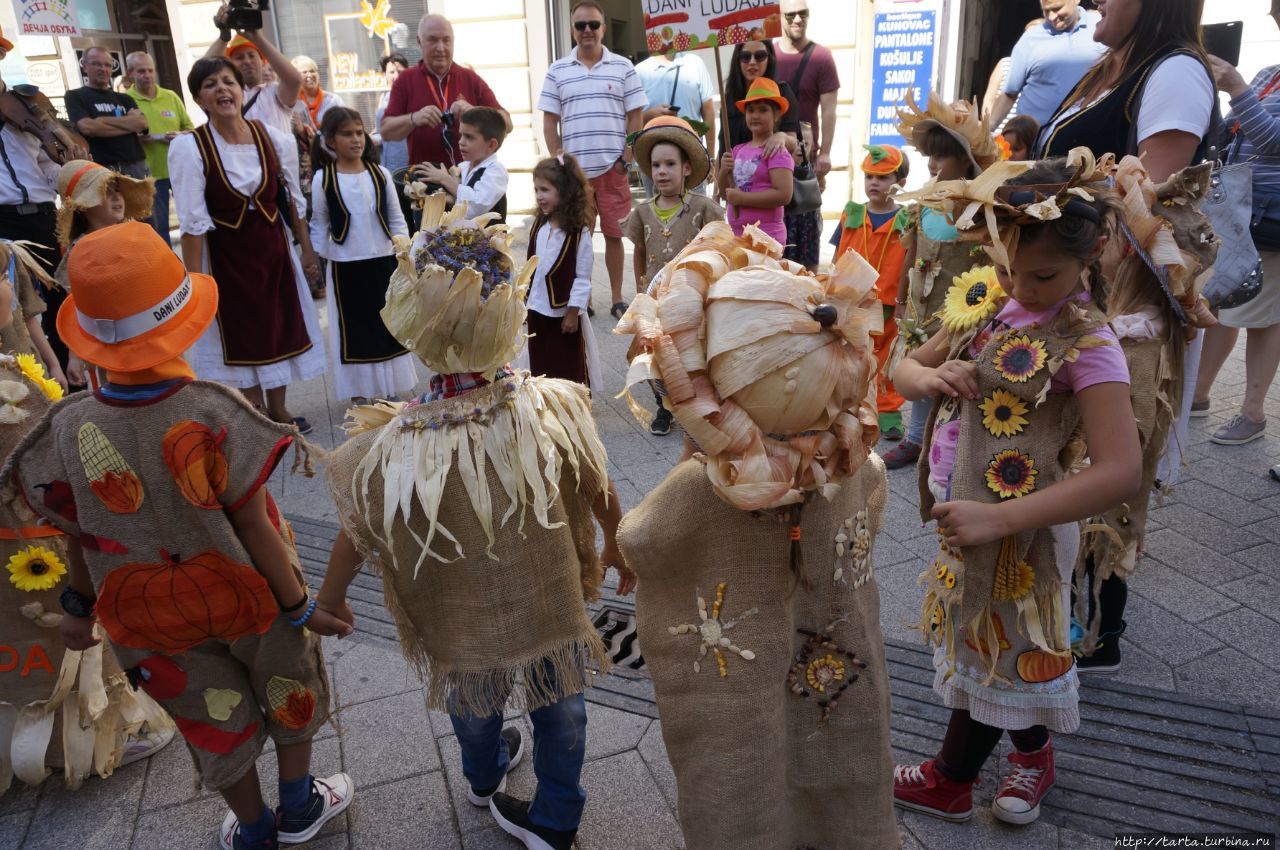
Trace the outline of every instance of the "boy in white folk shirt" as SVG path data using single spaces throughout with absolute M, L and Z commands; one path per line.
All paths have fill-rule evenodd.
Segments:
M 505 139 L 506 125 L 502 112 L 488 107 L 475 107 L 464 112 L 459 122 L 459 147 L 464 159 L 456 176 L 446 169 L 429 163 L 420 166 L 418 170 L 427 180 L 440 186 L 458 203 L 467 202 L 466 218 L 474 219 L 490 211 L 498 215 L 497 221 L 506 222 L 506 192 L 509 179 L 507 169 L 497 160 L 497 152 Z

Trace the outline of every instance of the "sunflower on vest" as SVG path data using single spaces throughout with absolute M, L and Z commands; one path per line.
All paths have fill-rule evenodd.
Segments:
M 1109 282 L 1108 314 L 1127 361 L 1131 377 L 1131 401 L 1139 428 L 1143 465 L 1142 488 L 1133 498 L 1087 522 L 1075 574 L 1076 603 L 1072 644 L 1080 672 L 1109 672 L 1119 668 L 1128 578 L 1135 569 L 1145 534 L 1148 507 L 1162 458 L 1168 449 L 1174 421 L 1182 403 L 1186 348 L 1195 330 L 1217 323 L 1199 294 L 1216 257 L 1219 243 L 1200 205 L 1210 189 L 1209 164 L 1188 167 L 1155 186 L 1138 156 L 1125 156 L 1112 170 L 1122 207 L 1122 234 L 1103 256 L 1103 272 Z
M 348 411 L 350 439 L 330 456 L 328 478 L 343 526 L 321 594 L 322 603 L 339 608 L 360 564 L 369 560 L 382 575 L 386 604 L 396 622 L 403 652 L 423 679 L 430 708 L 449 713 L 458 736 L 473 804 L 490 807 L 502 828 L 537 834 L 551 847 L 570 846 L 586 799 L 579 782 L 586 730 L 583 694 L 589 671 L 605 671 L 610 661 L 584 604 L 598 595 L 603 565 L 617 567 L 623 595 L 634 581 L 612 542 L 621 513 L 584 385 L 514 371 L 507 365 L 522 347 L 526 296 L 537 257 L 515 270 L 507 227 L 464 218 L 465 204 L 444 213 L 446 197 L 440 192 L 425 199 L 422 232 L 399 251 L 382 318 L 391 334 L 435 372 L 428 392 L 407 403 L 358 407 Z M 505 777 L 528 749 L 516 728 L 502 730 L 502 713 L 511 697 L 530 712 L 538 754 L 539 792 L 532 805 L 500 793 Z M 597 555 L 595 517 L 604 532 L 605 550 Z
M 874 269 L 851 251 L 829 273 L 816 276 L 785 258 L 777 242 L 751 224 L 736 238 L 727 223 L 710 223 L 662 272 L 652 295 L 638 295 L 616 331 L 635 335 L 639 350 L 626 381 L 663 380 L 668 394 L 665 402 L 702 452 L 679 466 L 623 520 L 618 542 L 639 577 L 636 617 L 679 793 L 678 815 L 686 846 L 702 848 L 893 847 L 898 840 L 889 791 L 888 685 L 871 554 L 888 495 L 885 472 L 871 450 L 878 436 L 871 334 L 881 328 Z M 632 401 L 641 422 L 649 415 Z
M 924 588 L 919 629 L 934 650 L 935 688 L 952 714 L 940 756 L 917 765 L 900 765 L 894 772 L 894 795 L 899 806 L 953 821 L 972 817 L 972 784 L 1006 729 L 1014 742 L 1010 771 L 991 805 L 996 818 L 1014 824 L 1031 824 L 1055 779 L 1051 733 L 1070 733 L 1079 726 L 1078 681 L 1068 638 L 1069 580 L 1080 544 L 1078 520 L 1130 498 L 1138 486 L 1137 433 L 1129 403 L 1129 370 L 1105 314 L 1106 284 L 1096 259 L 1114 228 L 1114 199 L 1106 184 L 1111 158 L 1099 162 L 1083 147 L 1066 159 L 1040 163 L 997 162 L 975 180 L 939 181 L 906 196 L 949 217 L 965 244 L 978 244 L 995 264 L 996 273 L 966 275 L 956 283 L 939 332 L 899 365 L 894 381 L 907 398 L 934 397 L 919 468 L 921 518 L 938 521 L 938 549 L 919 579 Z M 1093 444 L 1088 466 L 1079 465 L 1094 429 L 1105 429 L 1107 442 Z M 1041 519 L 1052 504 L 1052 524 Z

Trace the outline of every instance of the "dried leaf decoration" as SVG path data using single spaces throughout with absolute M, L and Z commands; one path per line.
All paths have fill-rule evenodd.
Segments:
M 21 403 L 29 396 L 29 390 L 27 386 L 17 381 L 0 381 L 0 424 L 18 424 L 28 419 L 29 413 L 20 407 Z
M 297 680 L 273 676 L 267 683 L 266 690 L 269 704 L 272 710 L 272 717 L 285 728 L 297 730 L 305 728 L 311 721 L 314 715 L 316 700 L 314 693 Z
M 90 421 L 82 424 L 78 432 L 78 451 L 91 490 L 108 509 L 116 513 L 133 513 L 139 509 L 144 499 L 143 487 L 137 475 L 99 427 Z
M 169 428 L 161 441 L 164 461 L 184 497 L 196 507 L 206 509 L 221 509 L 219 498 L 226 489 L 228 477 L 228 465 L 221 446 L 227 434 L 225 428 L 216 434 L 207 425 L 191 420 L 181 420 Z
M 173 656 L 212 639 L 231 641 L 248 635 L 266 633 L 279 611 L 265 578 L 252 567 L 234 562 L 220 553 L 210 549 L 184 561 L 162 549 L 160 563 L 130 563 L 107 573 L 96 608 L 100 620 L 114 642 L 137 649 L 149 649 Z

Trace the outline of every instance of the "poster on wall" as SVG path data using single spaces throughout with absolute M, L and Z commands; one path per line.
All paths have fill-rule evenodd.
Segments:
M 780 37 L 782 33 L 780 4 L 766 0 L 642 0 L 647 47 L 650 53 L 680 52 Z
M 22 36 L 57 36 L 77 38 L 81 36 L 75 4 L 75 0 L 12 0 L 17 24 L 17 35 Z
M 362 0 L 360 11 L 347 14 L 328 14 L 324 16 L 329 69 L 329 82 L 332 90 L 338 92 L 376 91 L 388 88 L 378 60 L 390 51 L 389 35 L 405 25 L 390 17 L 390 0 L 377 0 L 373 3 Z
M 877 13 L 874 19 L 870 126 L 867 144 L 903 144 L 897 129 L 896 109 L 910 92 L 917 103 L 924 104 L 933 83 L 934 56 L 938 37 L 936 12 L 930 10 Z

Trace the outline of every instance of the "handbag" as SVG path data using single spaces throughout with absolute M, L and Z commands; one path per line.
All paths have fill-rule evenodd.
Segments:
M 784 211 L 786 215 L 801 215 L 819 210 L 822 205 L 822 196 L 817 175 L 812 166 L 804 140 L 803 126 L 799 134 L 799 156 L 793 171 L 793 188 L 792 199 L 786 206 Z M 799 93 L 799 85 L 812 54 L 815 44 L 811 43 L 806 47 L 797 69 L 790 82 L 792 91 Z
M 1212 148 L 1209 158 L 1214 161 L 1209 190 L 1200 207 L 1210 220 L 1219 242 L 1219 249 L 1212 276 L 1201 293 L 1212 309 L 1234 308 L 1249 302 L 1260 293 L 1263 282 L 1263 265 L 1251 231 L 1253 219 L 1252 167 L 1246 163 L 1223 164 L 1217 149 Z M 1241 142 L 1237 138 L 1236 151 Z

